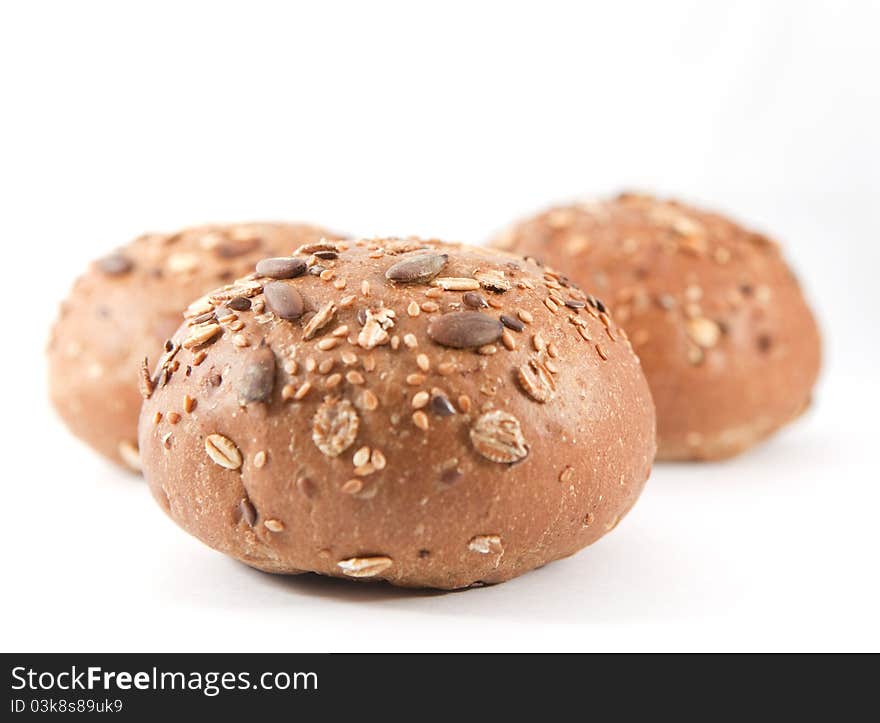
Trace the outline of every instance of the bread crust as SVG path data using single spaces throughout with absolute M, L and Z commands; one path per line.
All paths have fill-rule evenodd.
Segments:
M 679 203 L 636 194 L 622 194 L 616 198 L 553 208 L 508 229 L 493 245 L 538 257 L 569 272 L 580 283 L 596 289 L 619 322 L 626 328 L 649 381 L 657 409 L 658 431 L 658 460 L 710 460 L 731 457 L 758 443 L 807 409 L 820 366 L 821 348 L 818 327 L 796 280 L 775 242 L 722 216 Z
M 108 256 L 95 261 L 77 281 L 63 304 L 48 345 L 50 399 L 66 424 L 74 434 L 110 460 L 134 470 L 139 469 L 137 446 L 137 421 L 142 399 L 138 387 L 139 368 L 145 357 L 155 360 L 162 351 L 162 345 L 180 323 L 180 310 L 199 294 L 251 271 L 256 260 L 266 256 L 287 254 L 302 243 L 340 236 L 322 228 L 300 224 L 254 223 L 230 225 L 205 225 L 170 234 L 149 234 L 138 238 Z
M 363 580 L 386 580 L 396 585 L 450 589 L 503 581 L 583 548 L 614 527 L 635 502 L 649 474 L 655 449 L 654 410 L 647 384 L 623 331 L 586 301 L 588 296 L 548 269 L 500 251 L 412 239 L 379 239 L 336 243 L 338 258 L 324 261 L 325 273 L 278 281 L 253 276 L 213 296 L 222 331 L 198 347 L 186 342 L 204 335 L 191 320 L 205 301 L 196 303 L 155 369 L 140 420 L 140 445 L 145 474 L 155 498 L 176 523 L 212 547 L 260 569 L 277 573 L 311 572 Z M 268 298 L 261 289 L 276 282 L 297 290 L 304 310 L 299 318 L 282 319 L 267 306 L 297 311 L 279 288 Z M 228 297 L 248 293 L 252 308 L 233 317 L 223 305 Z M 306 248 L 299 253 L 311 267 L 320 262 Z

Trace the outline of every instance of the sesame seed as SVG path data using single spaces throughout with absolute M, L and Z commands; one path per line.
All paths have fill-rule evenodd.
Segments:
M 173 425 L 177 424 L 181 420 L 181 415 L 176 412 L 169 412 L 167 416 L 168 422 Z
M 304 366 L 306 371 L 310 373 L 314 372 L 317 366 L 317 363 L 315 359 L 310 356 L 305 362 Z
M 370 459 L 371 451 L 369 446 L 363 446 L 356 451 L 353 456 L 352 462 L 355 467 L 360 467 L 367 463 Z
M 344 278 L 337 278 L 333 283 L 334 289 L 341 290 L 345 288 L 347 284 L 347 280 Z
M 415 409 L 420 409 L 424 407 L 429 403 L 430 397 L 429 393 L 425 391 L 420 391 L 413 396 L 412 401 L 412 407 Z
M 420 410 L 413 413 L 412 420 L 416 427 L 426 432 L 429 428 L 429 421 L 427 415 L 422 411 Z
M 598 354 L 603 360 L 607 360 L 608 358 L 607 354 L 604 349 L 601 345 L 597 343 L 595 346 L 596 350 Z
M 448 376 L 452 374 L 456 371 L 456 366 L 454 362 L 443 362 L 438 365 L 437 372 L 442 376 Z
M 327 378 L 325 383 L 325 387 L 329 389 L 334 388 L 339 385 L 342 381 L 342 375 L 338 373 L 334 373 Z
M 428 355 L 421 353 L 416 357 L 416 361 L 418 368 L 424 372 L 428 372 L 430 368 L 430 361 Z
M 331 333 L 332 336 L 340 338 L 344 337 L 348 334 L 349 328 L 348 326 L 343 324 L 335 328 Z
M 420 306 L 421 310 L 427 313 L 434 313 L 438 311 L 440 307 L 437 303 L 430 301 L 425 301 Z
M 372 356 L 368 356 L 364 358 L 363 363 L 364 370 L 368 372 L 372 372 L 376 366 L 376 359 Z
M 360 385 L 365 383 L 365 379 L 363 375 L 359 372 L 355 370 L 350 370 L 346 375 L 346 379 L 350 384 L 355 385 Z
M 207 354 L 204 350 L 200 350 L 194 355 L 192 363 L 195 366 L 199 366 L 206 358 Z
M 345 482 L 340 489 L 343 494 L 354 495 L 360 492 L 363 488 L 363 481 L 357 478 L 353 478 Z
M 517 310 L 517 315 L 520 320 L 527 324 L 533 323 L 533 317 L 531 313 L 525 310 L 519 309 L 521 310 Z
M 321 339 L 317 344 L 318 348 L 323 351 L 327 351 L 331 350 L 337 346 L 340 341 L 336 338 L 331 336 Z
M 470 398 L 466 395 L 460 395 L 457 400 L 458 406 L 461 412 L 466 414 L 470 411 L 471 407 L 471 402 Z
M 362 396 L 362 406 L 366 409 L 370 411 L 377 409 L 378 405 L 378 399 L 374 393 L 369 390 L 365 390 Z
M 418 302 L 414 301 L 410 301 L 407 307 L 407 312 L 410 317 L 415 317 L 419 316 L 420 312 L 420 308 Z
M 497 351 L 497 347 L 493 344 L 489 344 L 478 348 L 477 352 L 482 355 L 494 355 Z
M 540 333 L 535 333 L 531 338 L 532 346 L 534 350 L 539 352 L 545 349 L 546 345 Z
M 161 422 L 162 418 L 162 413 L 157 411 L 154 415 L 153 419 L 153 423 L 157 425 Z
M 363 280 L 361 284 L 361 294 L 366 297 L 370 295 L 371 291 L 371 287 L 369 281 Z
M 304 398 L 308 394 L 312 387 L 311 382 L 306 381 L 303 385 L 299 387 L 293 397 L 296 400 L 300 400 Z
M 425 382 L 425 378 L 423 374 L 413 373 L 407 375 L 405 380 L 407 385 L 414 386 L 420 386 Z
M 293 384 L 288 383 L 282 387 L 282 400 L 287 401 L 294 397 L 296 390 L 296 386 Z
M 416 337 L 413 333 L 408 333 L 404 335 L 403 340 L 404 344 L 410 349 L 415 348 L 419 345 Z
M 353 305 L 356 299 L 356 295 L 348 295 L 341 298 L 337 305 L 341 308 L 348 308 Z
M 432 299 L 437 299 L 443 297 L 443 289 L 435 287 L 432 287 L 425 291 L 425 296 Z
M 505 329 L 502 333 L 501 340 L 506 349 L 511 350 L 511 351 L 516 349 L 516 341 L 513 335 L 509 329 Z
M 381 470 L 385 468 L 387 462 L 384 454 L 378 449 L 373 449 L 371 457 L 371 463 L 373 467 L 377 470 Z
M 356 354 L 348 350 L 344 350 L 340 355 L 341 360 L 346 366 L 350 366 L 356 364 L 358 360 L 358 358 Z
M 264 525 L 269 531 L 277 533 L 284 531 L 284 525 L 282 521 L 275 519 L 268 519 L 264 521 Z
M 267 457 L 266 452 L 261 450 L 254 455 L 253 463 L 256 468 L 261 468 L 265 465 Z
M 524 328 L 524 323 L 520 320 L 510 316 L 503 314 L 500 316 L 500 320 L 505 327 L 512 330 L 517 332 L 521 332 Z

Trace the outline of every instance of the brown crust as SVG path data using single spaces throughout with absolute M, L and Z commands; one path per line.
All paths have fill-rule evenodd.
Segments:
M 659 460 L 716 459 L 732 456 L 757 443 L 800 414 L 807 407 L 820 365 L 820 340 L 817 325 L 796 280 L 775 243 L 719 215 L 676 203 L 633 194 L 624 194 L 614 199 L 553 208 L 513 227 L 494 242 L 496 246 L 539 257 L 569 272 L 578 282 L 597 290 L 620 324 L 624 325 L 645 369 L 657 407 Z
M 139 368 L 147 355 L 153 362 L 161 352 L 163 343 L 179 324 L 181 310 L 197 295 L 250 271 L 257 259 L 270 255 L 290 253 L 298 245 L 337 235 L 315 226 L 268 223 L 192 227 L 174 234 L 153 234 L 142 236 L 112 254 L 94 262 L 74 286 L 53 329 L 48 350 L 50 396 L 55 407 L 73 433 L 109 459 L 131 468 L 137 468 L 137 421 L 142 399 L 138 389 Z
M 221 332 L 201 347 L 186 347 L 186 339 L 200 336 L 199 324 L 181 326 L 169 345 L 175 360 L 154 369 L 155 388 L 141 410 L 140 443 L 145 475 L 158 502 L 179 525 L 209 545 L 262 570 L 285 573 L 304 571 L 361 579 L 384 579 L 399 585 L 458 589 L 479 582 L 499 582 L 579 550 L 612 529 L 636 500 L 648 476 L 655 448 L 653 407 L 644 377 L 624 333 L 594 307 L 567 308 L 565 300 L 586 301 L 586 295 L 551 271 L 502 252 L 430 241 L 393 239 L 339 243 L 325 273 L 282 281 L 298 291 L 305 312 L 297 319 L 281 319 L 269 310 L 262 292 L 252 294 L 252 309 L 232 315 L 219 308 Z M 553 398 L 537 399 L 523 389 L 516 370 L 538 360 L 542 374 L 553 375 Z M 499 326 L 460 315 L 457 321 L 431 326 L 442 315 L 471 311 L 478 307 Z M 254 277 L 212 298 L 227 298 L 270 281 Z M 527 320 L 517 332 L 500 323 L 501 314 Z M 448 254 L 448 261 L 416 258 L 425 253 Z M 205 308 L 201 301 L 189 309 L 191 319 Z M 416 259 L 389 274 L 389 268 L 406 259 Z M 261 370 L 274 365 L 274 384 Z M 527 383 L 544 384 L 535 371 Z M 271 300 L 287 309 L 282 293 Z M 479 348 L 465 347 L 469 340 L 485 344 Z

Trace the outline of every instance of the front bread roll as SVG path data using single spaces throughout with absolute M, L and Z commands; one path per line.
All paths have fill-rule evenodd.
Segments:
M 677 203 L 626 193 L 615 199 L 554 208 L 511 228 L 495 245 L 538 257 L 565 269 L 581 283 L 595 290 L 611 308 L 616 321 L 624 325 L 645 369 L 657 409 L 659 460 L 716 459 L 732 456 L 752 446 L 806 410 L 820 366 L 820 341 L 817 325 L 795 278 L 774 242 L 721 216 Z
M 262 570 L 279 573 L 311 572 L 358 579 L 384 579 L 398 585 L 449 589 L 502 581 L 581 549 L 612 529 L 634 504 L 648 476 L 655 450 L 654 411 L 647 384 L 626 337 L 595 301 L 555 272 L 504 252 L 412 239 L 307 244 L 289 258 L 262 261 L 256 273 L 193 302 L 150 378 L 139 423 L 143 470 L 157 501 L 178 524 L 210 546 Z
M 249 272 L 257 260 L 269 255 L 286 254 L 303 243 L 339 236 L 314 226 L 260 223 L 191 228 L 174 234 L 153 234 L 140 237 L 112 254 L 94 262 L 74 286 L 53 329 L 48 351 L 50 396 L 58 412 L 73 433 L 109 459 L 138 470 L 137 423 L 141 400 L 138 390 L 138 373 L 145 357 L 155 360 L 162 351 L 162 345 L 179 324 L 180 312 L 194 297 Z

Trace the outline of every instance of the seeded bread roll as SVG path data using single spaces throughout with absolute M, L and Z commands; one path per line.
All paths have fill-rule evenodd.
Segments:
M 390 239 L 311 246 L 288 259 L 262 262 L 257 273 L 194 302 L 151 377 L 141 415 L 140 442 L 145 475 L 158 502 L 179 525 L 212 547 L 260 569 L 277 573 L 310 572 L 360 579 L 383 579 L 398 585 L 447 589 L 499 582 L 579 550 L 612 529 L 635 502 L 649 473 L 655 449 L 653 407 L 646 381 L 624 333 L 583 292 L 552 271 L 503 252 L 415 239 Z M 319 263 L 327 268 L 319 277 L 307 272 Z M 335 259 L 317 260 L 320 252 L 339 254 Z
M 495 245 L 542 258 L 567 270 L 578 281 L 595 289 L 627 331 L 644 367 L 657 408 L 659 460 L 721 459 L 743 452 L 801 414 L 808 407 L 820 365 L 820 340 L 817 325 L 795 278 L 774 242 L 721 216 L 677 203 L 626 193 L 612 200 L 554 208 L 514 227 L 497 240 Z
M 76 283 L 67 300 L 62 304 L 60 316 L 53 330 L 48 349 L 51 400 L 72 432 L 106 457 L 135 470 L 139 468 L 136 440 L 141 397 L 138 391 L 139 369 L 147 355 L 154 360 L 162 353 L 162 345 L 180 323 L 180 311 L 195 297 L 251 271 L 255 261 L 268 255 L 288 254 L 303 243 L 339 237 L 323 229 L 306 225 L 244 224 L 228 226 L 204 226 L 170 234 L 153 234 L 140 237 L 107 257 L 97 260 Z

